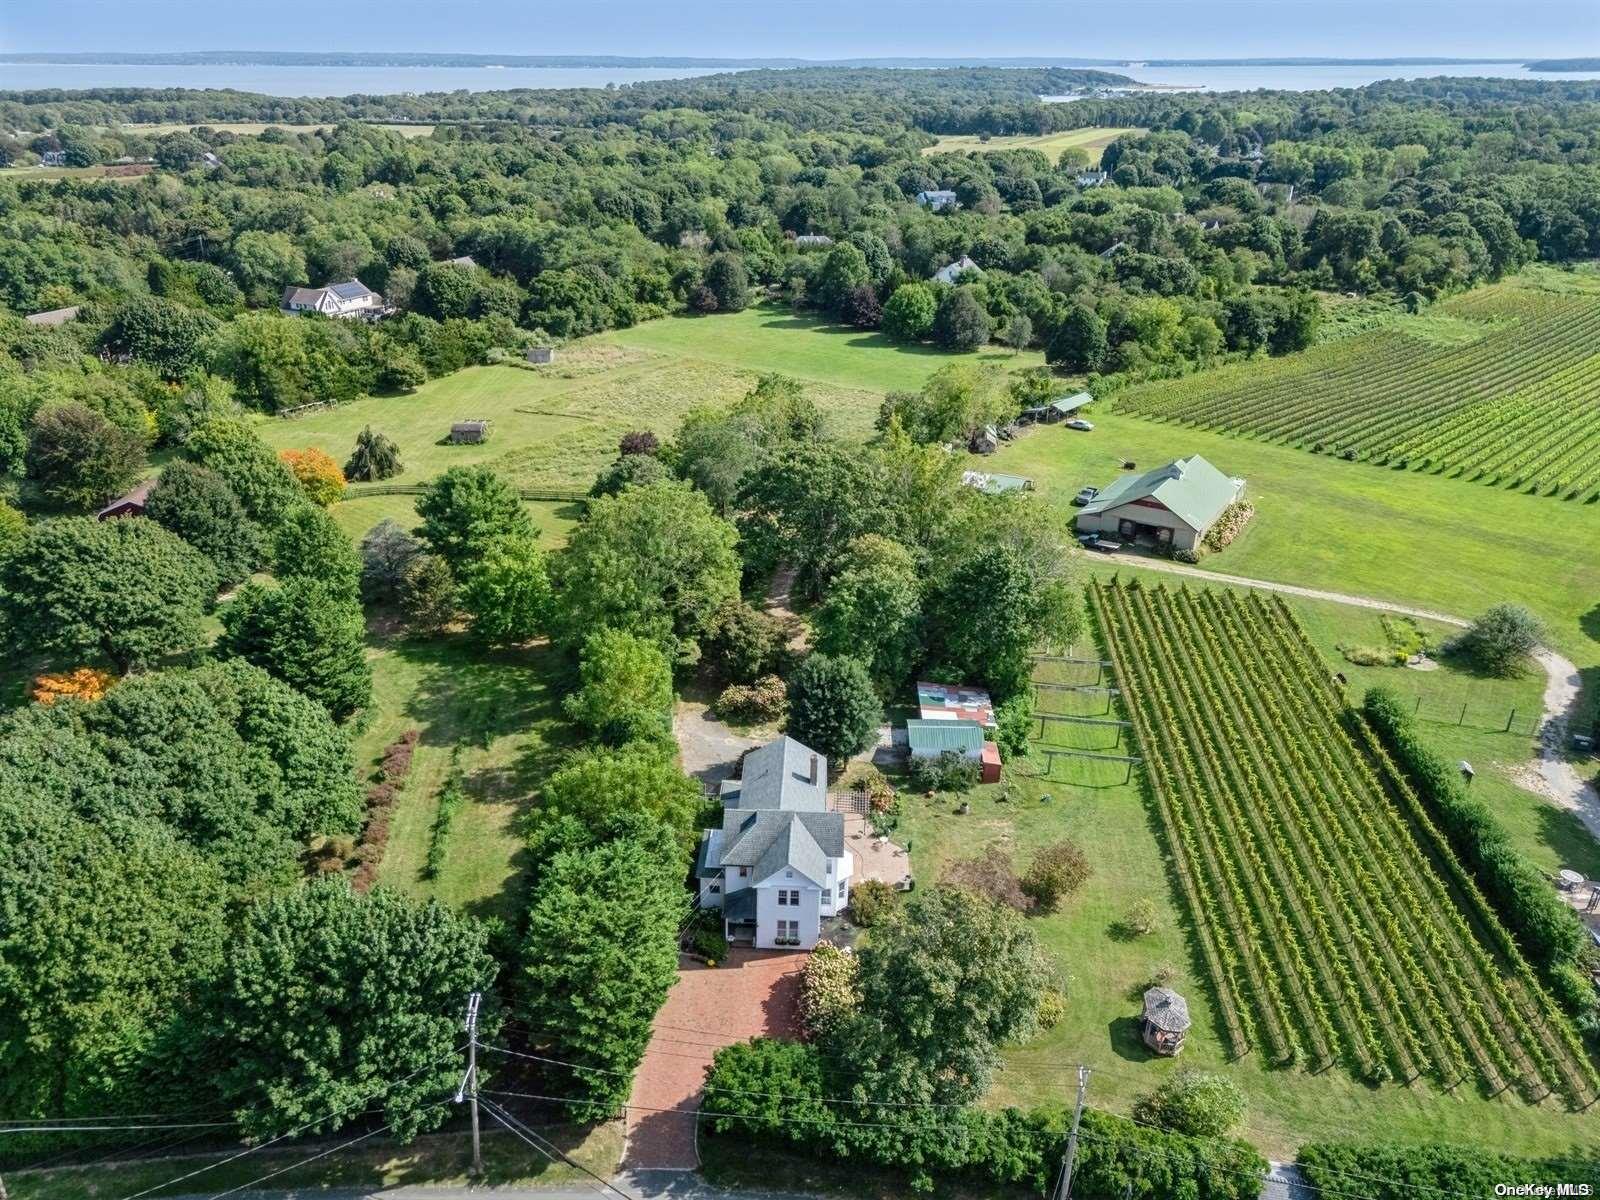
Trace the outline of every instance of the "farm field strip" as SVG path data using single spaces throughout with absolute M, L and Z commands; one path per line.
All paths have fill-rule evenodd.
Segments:
M 1446 932 L 1465 941 L 1463 948 L 1483 966 L 1495 986 L 1496 995 L 1511 1006 L 1509 1019 L 1523 1034 L 1532 1034 L 1539 1044 L 1531 1053 L 1553 1064 L 1567 1086 L 1567 1094 L 1584 1105 L 1600 1094 L 1600 1079 L 1552 996 L 1542 988 L 1511 937 L 1428 814 L 1365 723 L 1352 719 L 1360 745 L 1344 740 L 1348 762 L 1379 793 L 1394 797 L 1399 802 L 1379 808 L 1397 838 L 1408 839 L 1435 869 L 1420 876 L 1438 893 L 1446 911 L 1456 918 Z M 1253 637 L 1276 637 L 1286 657 L 1300 668 L 1291 675 L 1308 695 L 1318 694 L 1337 707 L 1342 702 L 1325 673 L 1318 673 L 1310 647 L 1286 637 L 1284 623 L 1293 619 L 1281 597 L 1273 597 L 1269 605 L 1279 613 L 1279 622 L 1253 623 Z M 1337 738 L 1338 728 L 1329 728 L 1329 738 Z M 1325 725 L 1329 710 L 1321 709 Z
M 1117 399 L 1119 410 L 1196 427 L 1220 429 L 1355 460 L 1446 474 L 1566 499 L 1600 499 L 1600 353 L 1600 295 L 1550 293 L 1510 280 L 1439 305 L 1447 333 L 1464 326 L 1470 341 L 1454 344 L 1425 340 L 1427 317 L 1279 359 L 1254 360 L 1183 379 L 1135 386 Z
M 1531 1104 L 1555 1094 L 1582 1110 L 1600 1095 L 1600 1083 L 1573 1030 L 1425 812 L 1425 807 L 1343 699 L 1282 598 L 1095 582 L 1090 593 L 1186 901 L 1191 904 L 1206 966 L 1214 975 L 1225 1033 L 1235 1055 L 1259 1043 L 1273 1062 L 1298 1061 L 1316 1071 L 1342 1060 L 1365 1080 L 1428 1078 L 1445 1090 L 1473 1080 L 1491 1095 L 1513 1088 Z

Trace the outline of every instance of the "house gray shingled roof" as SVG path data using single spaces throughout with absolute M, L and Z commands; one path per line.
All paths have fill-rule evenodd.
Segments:
M 808 812 L 730 809 L 725 812 L 722 833 L 723 847 L 720 862 L 721 867 L 751 866 L 756 882 L 767 879 L 785 867 L 792 868 L 820 885 L 826 878 L 827 859 L 844 856 L 843 814 L 835 812 Z
M 703 842 L 705 867 L 750 866 L 758 883 L 787 866 L 819 884 L 826 879 L 827 860 L 845 855 L 843 814 L 827 810 L 827 766 L 825 757 L 793 739 L 783 736 L 746 754 L 739 782 L 725 781 L 720 788 L 724 811 L 719 847 L 712 847 L 710 837 Z M 714 853 L 719 861 L 709 862 Z
M 779 809 L 801 811 L 826 811 L 827 765 L 826 758 L 791 738 L 785 736 L 750 751 L 745 757 L 741 767 L 741 777 L 737 787 L 724 793 L 724 803 L 744 809 Z

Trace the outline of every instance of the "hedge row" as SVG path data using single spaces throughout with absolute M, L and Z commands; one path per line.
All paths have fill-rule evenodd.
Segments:
M 1330 1196 L 1354 1193 L 1368 1200 L 1411 1200 L 1430 1195 L 1493 1197 L 1497 1185 L 1589 1185 L 1592 1195 L 1600 1195 L 1600 1157 L 1533 1160 L 1482 1151 L 1432 1146 L 1407 1146 L 1390 1144 L 1356 1145 L 1340 1143 L 1313 1143 L 1302 1147 L 1297 1158 L 1310 1185 Z
M 1458 771 L 1421 743 L 1413 719 L 1400 695 L 1380 686 L 1367 691 L 1362 710 L 1380 738 L 1412 781 L 1466 868 L 1473 874 L 1530 960 L 1548 971 L 1565 1002 L 1579 1000 L 1564 983 L 1570 967 L 1587 940 L 1580 920 L 1556 895 L 1547 879 L 1518 853 L 1487 807 L 1468 795 Z
M 1054 1184 L 1066 1143 L 1069 1115 L 1060 1109 L 908 1108 L 829 1103 L 831 1096 L 848 1096 L 848 1088 L 828 1088 L 822 1055 L 811 1045 L 763 1039 L 719 1049 L 708 1077 L 702 1108 L 702 1133 L 735 1137 L 743 1145 L 761 1139 L 836 1158 L 857 1158 L 885 1168 L 906 1171 L 912 1187 L 936 1192 L 939 1179 L 983 1187 L 1013 1186 L 1044 1195 Z M 1072 1193 L 1079 1200 L 1172 1200 L 1258 1200 L 1268 1163 L 1246 1143 L 1221 1139 L 1195 1139 L 1146 1128 L 1110 1114 L 1089 1110 L 1083 1117 Z

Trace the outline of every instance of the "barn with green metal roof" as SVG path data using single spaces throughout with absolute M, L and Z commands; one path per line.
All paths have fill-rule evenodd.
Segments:
M 1200 455 L 1192 455 L 1141 474 L 1122 476 L 1102 489 L 1081 511 L 1076 521 L 1079 533 L 1096 533 L 1123 541 L 1145 541 L 1178 549 L 1197 550 L 1206 534 L 1223 512 L 1244 495 L 1245 480 L 1225 475 Z

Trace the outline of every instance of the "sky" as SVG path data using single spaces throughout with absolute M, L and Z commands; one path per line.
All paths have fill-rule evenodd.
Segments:
M 0 0 L 0 51 L 302 50 L 797 57 L 810 58 L 1021 55 L 1110 58 L 1225 58 L 1275 56 L 1376 57 L 1399 55 L 1516 57 L 1600 55 L 1600 0 L 564 0 L 318 0 L 313 5 L 271 0 Z

